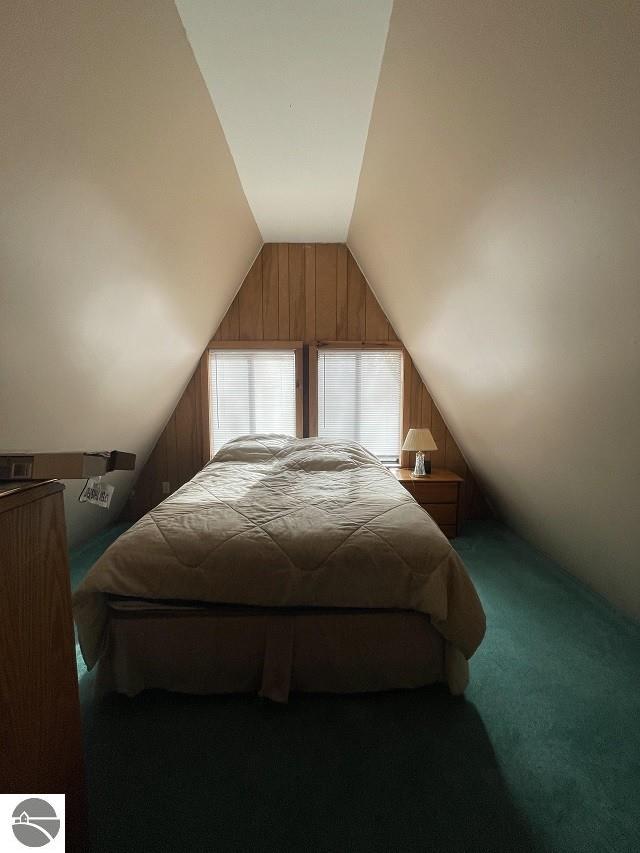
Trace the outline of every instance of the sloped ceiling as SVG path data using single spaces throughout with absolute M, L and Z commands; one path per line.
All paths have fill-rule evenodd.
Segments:
M 136 451 L 142 464 L 262 242 L 235 167 L 267 241 L 343 241 L 365 152 L 348 242 L 387 315 L 409 350 L 456 439 L 499 511 L 515 528 L 629 613 L 640 615 L 640 283 L 640 140 L 639 78 L 640 6 L 623 0 L 601 3 L 501 0 L 489 3 L 395 0 L 367 142 L 364 146 L 388 22 L 390 0 L 326 0 L 322 2 L 177 0 L 183 20 L 222 121 L 221 127 L 172 0 L 136 0 L 119 4 L 37 0 L 13 5 L 0 30 L 2 157 L 0 161 L 0 449 L 120 448 Z M 102 510 L 76 504 L 79 483 L 69 483 L 67 506 L 73 542 L 107 522 Z M 120 474 L 113 515 L 117 513 L 133 479 Z
M 452 3 L 448 0 L 395 0 L 348 243 L 400 337 L 404 340 L 469 462 L 485 482 L 499 511 L 514 527 L 598 591 L 629 612 L 640 617 L 640 211 L 640 5 L 629 3 L 534 2 Z
M 176 1 L 195 54 L 214 101 L 248 200 L 266 242 L 344 242 L 350 220 L 386 35 L 392 0 L 180 0 Z
M 172 0 L 132 0 L 126 3 L 88 3 L 84 0 L 38 1 L 5 5 L 0 36 L 0 123 L 2 142 L 0 165 L 0 450 L 122 449 L 138 453 L 141 465 L 177 401 L 204 346 L 215 330 L 262 242 L 240 184 L 229 150 Z M 67 482 L 67 512 L 72 543 L 86 537 L 108 521 L 104 510 L 75 501 L 81 482 Z M 117 487 L 112 518 L 126 499 L 132 477 L 109 475 Z

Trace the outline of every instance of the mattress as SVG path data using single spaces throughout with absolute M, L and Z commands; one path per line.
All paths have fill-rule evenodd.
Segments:
M 146 689 L 160 689 L 195 694 L 254 693 L 278 702 L 286 702 L 290 691 L 348 693 L 419 687 L 445 680 L 445 642 L 423 614 L 400 610 L 384 610 L 312 608 L 267 608 L 113 598 L 109 599 L 109 623 L 107 647 L 98 664 L 96 686 L 99 691 L 115 690 L 132 696 Z

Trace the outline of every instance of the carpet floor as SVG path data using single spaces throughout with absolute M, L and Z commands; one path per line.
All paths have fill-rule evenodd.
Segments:
M 501 525 L 493 522 L 470 523 L 455 543 L 477 587 L 487 614 L 487 636 L 471 663 L 471 682 L 465 698 L 452 699 L 444 687 L 361 696 L 297 695 L 284 707 L 250 697 L 194 697 L 151 692 L 132 699 L 116 695 L 93 699 L 92 676 L 78 657 L 86 747 L 91 831 L 95 851 L 329 851 L 336 853 L 363 851 L 631 851 L 640 851 L 640 626 L 628 620 Z M 125 527 L 111 529 L 72 554 L 72 581 L 77 584 L 100 553 Z

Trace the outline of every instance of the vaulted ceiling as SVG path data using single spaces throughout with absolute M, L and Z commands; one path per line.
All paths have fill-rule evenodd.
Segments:
M 226 135 L 246 195 L 265 242 L 345 242 L 351 217 L 393 0 L 227 0 L 176 0 L 186 31 Z
M 36 0 L 14 6 L 0 33 L 3 147 L 1 182 L 0 445 L 6 449 L 124 448 L 146 457 L 185 386 L 199 354 L 225 312 L 263 241 L 339 241 L 345 238 L 464 452 L 503 518 L 565 567 L 627 611 L 640 616 L 640 334 L 640 70 L 640 6 L 623 0 L 587 4 L 573 0 L 469 2 L 392 0 L 176 0 L 132 0 L 131 4 Z M 76 486 L 69 483 L 71 532 L 77 542 L 107 520 L 73 501 Z M 121 477 L 121 501 L 132 482 Z
M 605 4 L 537 2 L 452 3 L 448 0 L 395 0 L 379 79 L 380 56 L 387 29 L 389 3 L 352 0 L 287 2 L 177 0 L 189 38 L 218 111 L 248 199 L 265 240 L 342 240 L 349 220 L 348 243 L 500 514 L 579 577 L 626 609 L 640 615 L 640 455 L 635 442 L 640 423 L 640 251 L 639 6 L 618 0 Z M 350 217 L 363 152 L 356 205 Z
M 0 187 L 0 450 L 124 449 L 138 453 L 139 464 L 146 458 L 189 378 L 193 366 L 261 246 L 261 238 L 243 192 L 222 131 L 171 0 L 135 0 L 125 3 L 87 3 L 83 0 L 37 0 L 5 6 L 0 30 L 1 130 Z M 117 488 L 111 513 L 76 501 L 82 482 L 68 481 L 65 501 L 71 541 L 77 543 L 116 518 L 132 484 L 132 476 L 124 472 L 109 476 Z
M 448 0 L 395 0 L 348 243 L 395 328 L 409 350 L 471 466 L 483 480 L 501 517 L 566 568 L 623 608 L 640 617 L 640 397 L 640 6 L 636 3 L 528 2 L 452 3 Z

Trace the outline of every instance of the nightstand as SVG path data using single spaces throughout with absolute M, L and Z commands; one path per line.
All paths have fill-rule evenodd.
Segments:
M 458 532 L 460 495 L 463 478 L 456 474 L 445 469 L 433 469 L 432 473 L 421 479 L 412 479 L 410 468 L 391 468 L 391 472 L 429 514 L 448 538 L 455 538 Z

